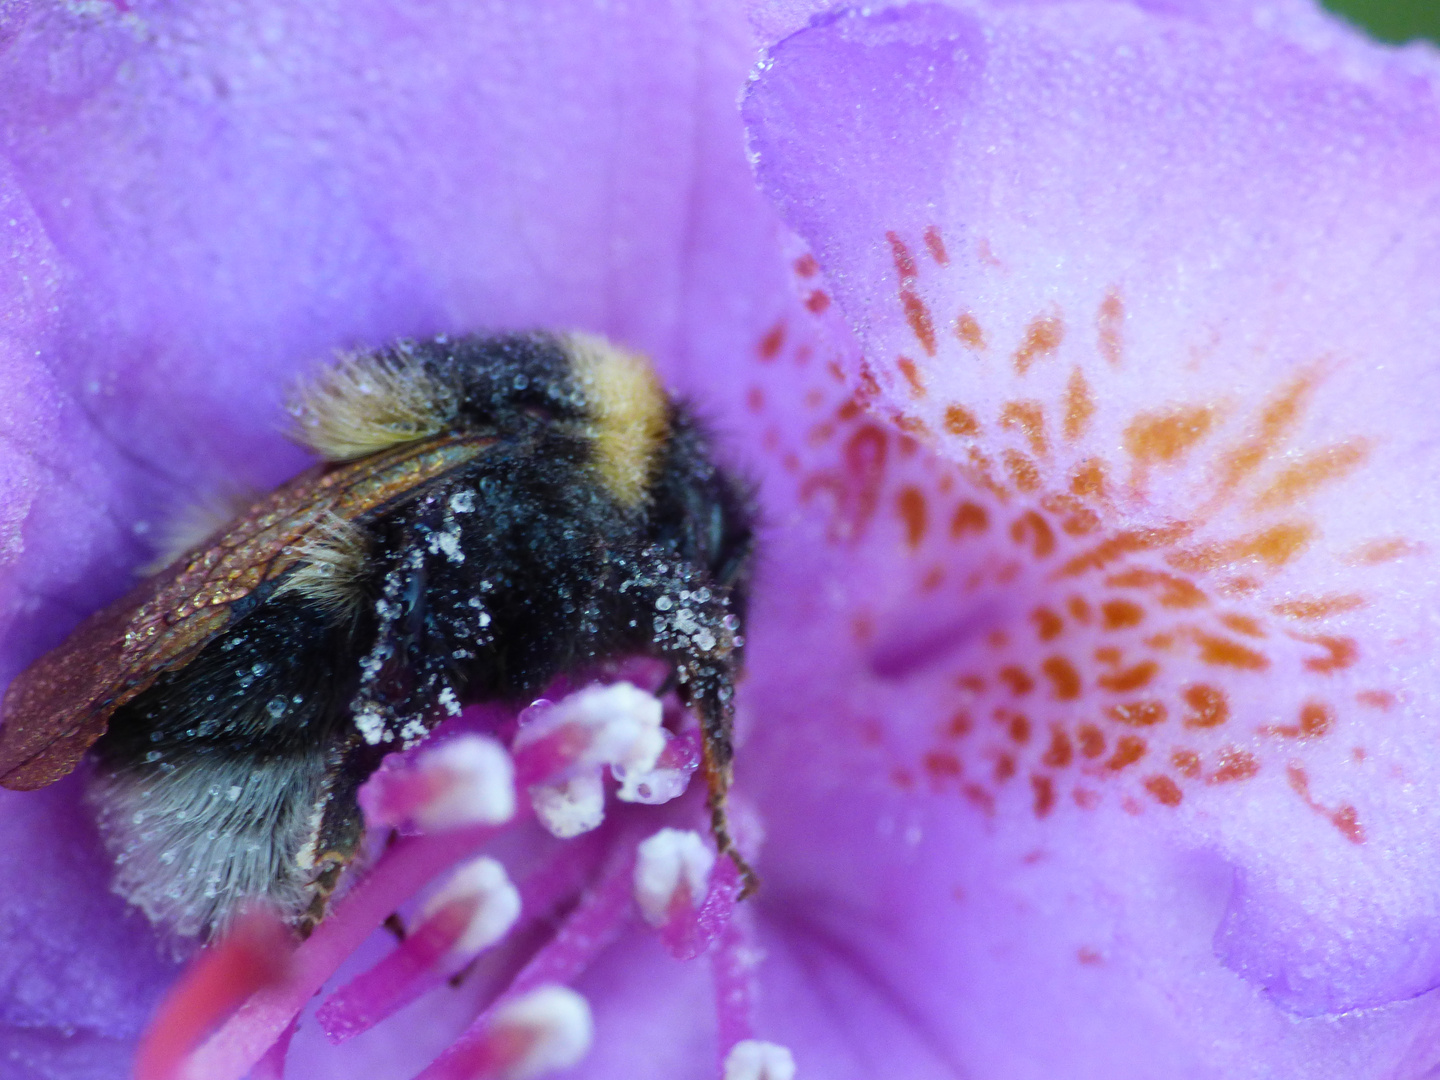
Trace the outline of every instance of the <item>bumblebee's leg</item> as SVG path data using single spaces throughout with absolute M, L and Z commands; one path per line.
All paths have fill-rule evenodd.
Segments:
M 672 664 L 680 698 L 695 711 L 701 727 L 704 772 L 707 784 L 711 829 L 719 852 L 732 859 L 743 880 L 742 899 L 756 891 L 760 879 L 735 846 L 728 824 L 727 799 L 733 776 L 734 683 L 739 657 L 738 619 L 731 608 L 729 593 L 664 549 L 650 548 L 637 557 L 638 571 L 621 587 L 637 630 L 652 641 L 660 656 Z
M 349 734 L 332 759 L 338 763 L 327 774 L 327 787 L 322 796 L 323 807 L 315 834 L 303 859 L 308 863 L 310 903 L 295 923 L 297 932 L 302 938 L 308 937 L 323 918 L 341 875 L 358 853 L 365 836 L 364 820 L 357 798 L 358 789 L 379 764 L 384 752 L 366 744 L 357 734 Z

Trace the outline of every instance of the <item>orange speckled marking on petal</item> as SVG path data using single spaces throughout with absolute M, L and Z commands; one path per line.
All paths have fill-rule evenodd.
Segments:
M 1200 648 L 1199 657 L 1203 663 L 1216 666 L 1258 671 L 1267 669 L 1270 665 L 1269 657 L 1234 640 L 1198 630 L 1192 629 L 1190 635 Z
M 1177 406 L 1161 411 L 1140 414 L 1124 431 L 1125 450 L 1139 464 L 1169 463 L 1177 460 L 1208 434 L 1215 419 L 1214 409 L 1204 406 Z
M 1259 763 L 1251 752 L 1228 746 L 1220 751 L 1218 767 L 1205 778 L 1208 784 L 1223 784 L 1251 778 L 1260 772 Z
M 1181 693 L 1190 710 L 1183 720 L 1184 726 L 1191 728 L 1211 728 L 1221 725 L 1229 718 L 1230 712 L 1228 699 L 1223 691 L 1209 684 L 1201 683 L 1188 686 Z
M 1011 523 L 1011 536 L 1015 543 L 1023 547 L 1028 547 L 1031 555 L 1036 561 L 1046 558 L 1055 550 L 1056 542 L 1054 531 L 1044 518 L 1036 511 L 1028 511 Z
M 1033 460 L 1018 451 L 1006 450 L 1003 455 L 1003 460 L 1011 482 L 1017 490 L 1023 493 L 1032 493 L 1038 490 L 1041 484 L 1040 472 Z
M 1424 545 L 1402 538 L 1395 537 L 1375 540 L 1361 545 L 1350 553 L 1346 561 L 1354 565 L 1376 565 L 1422 554 L 1425 550 Z
M 1163 703 L 1155 700 L 1137 700 L 1108 707 L 1106 711 L 1110 719 L 1130 727 L 1149 727 L 1163 722 L 1167 719 L 1168 711 Z
M 1207 603 L 1204 593 L 1188 579 L 1164 572 L 1138 568 L 1111 575 L 1104 580 L 1106 584 L 1114 587 L 1159 590 L 1158 600 L 1162 607 L 1180 609 L 1199 607 Z
M 1358 658 L 1359 652 L 1357 643 L 1353 638 L 1328 635 L 1291 635 L 1298 640 L 1321 646 L 1325 655 L 1307 658 L 1303 665 L 1309 670 L 1323 674 L 1328 674 L 1352 666 Z
M 1096 410 L 1095 398 L 1080 367 L 1076 366 L 1072 370 L 1065 392 L 1063 430 L 1065 440 L 1073 442 L 1086 435 L 1090 421 Z
M 875 570 L 925 602 L 919 633 L 939 635 L 932 663 L 948 694 L 925 725 L 934 742 L 897 770 L 992 814 L 1019 807 L 1045 817 L 1109 803 L 1138 814 L 1156 805 L 1188 805 L 1202 785 L 1230 785 L 1286 764 L 1263 755 L 1291 752 L 1302 770 L 1316 746 L 1329 746 L 1327 761 L 1355 761 L 1349 711 L 1395 709 L 1396 696 L 1372 670 L 1342 620 L 1367 602 L 1364 587 L 1339 578 L 1334 592 L 1306 593 L 1297 571 L 1328 555 L 1321 542 L 1328 520 L 1308 500 L 1364 473 L 1370 441 L 1344 437 L 1318 450 L 1297 440 L 1315 374 L 1290 385 L 1249 417 L 1234 415 L 1233 396 L 1116 417 L 1093 383 L 1095 360 L 1033 374 L 1028 396 L 1011 393 L 983 406 L 955 401 L 878 417 L 882 381 L 887 394 L 924 390 L 937 371 L 905 356 L 885 376 L 861 363 L 844 398 L 825 378 L 838 355 L 817 350 L 813 382 L 786 391 L 807 405 L 809 423 L 778 450 L 799 459 L 797 485 L 829 518 L 832 540 L 855 544 L 873 520 L 888 518 L 886 530 L 871 529 Z M 904 594 L 881 610 L 848 609 L 858 648 L 879 656 L 902 618 Z M 1021 375 L 1058 351 L 1066 330 L 1056 314 L 1031 318 L 1016 360 Z M 928 239 L 924 248 L 891 243 L 902 285 L 916 292 L 919 273 L 939 274 Z M 1348 555 L 1361 566 L 1423 551 L 1412 539 L 1382 533 Z M 1358 816 L 1290 784 L 1341 831 L 1358 827 Z M 924 446 L 929 424 L 954 438 L 947 461 Z M 781 324 L 779 355 L 797 352 L 798 324 Z M 1263 750 L 1221 744 L 1225 736 L 1259 738 Z M 744 398 L 752 409 L 765 408 L 771 383 Z M 1157 487 L 1161 470 L 1183 460 L 1192 464 L 1165 476 L 1170 488 Z M 923 553 L 922 557 L 884 562 L 883 550 Z M 939 550 L 940 540 L 965 544 L 965 550 Z M 983 340 L 973 315 L 972 345 Z M 1109 443 L 1087 446 L 1103 430 Z M 1183 516 L 1155 518 L 1172 506 Z
M 1147 744 L 1142 738 L 1132 735 L 1124 735 L 1117 740 L 1114 751 L 1105 764 L 1106 769 L 1112 771 L 1118 771 L 1141 760 L 1145 756 L 1147 749 Z
M 1098 352 L 1113 366 L 1119 366 L 1122 360 L 1123 342 L 1123 327 L 1125 315 L 1124 304 L 1118 289 L 1112 286 L 1098 307 L 1096 320 Z
M 1163 805 L 1172 807 L 1180 805 L 1183 799 L 1182 791 L 1176 783 L 1168 777 L 1163 775 L 1151 775 L 1143 781 L 1144 787 L 1157 801 Z
M 1079 698 L 1083 689 L 1083 684 L 1080 676 L 1074 665 L 1065 657 L 1056 655 L 1045 658 L 1041 665 L 1041 671 L 1052 684 L 1052 695 L 1058 700 L 1067 701 Z
M 1334 710 L 1326 704 L 1318 701 L 1310 701 L 1301 706 L 1296 724 L 1286 725 L 1270 725 L 1258 729 L 1263 734 L 1291 738 L 1308 739 L 1322 737 L 1334 729 L 1336 719 Z
M 939 266 L 944 267 L 949 265 L 949 258 L 942 235 L 936 226 L 932 225 L 927 227 L 924 233 L 924 242 L 931 257 Z
M 1036 774 L 1031 777 L 1033 796 L 1033 810 L 1036 817 L 1042 818 L 1048 815 L 1054 807 L 1055 797 L 1053 782 L 1049 777 Z
M 1276 570 L 1293 560 L 1308 548 L 1316 536 L 1315 526 L 1305 522 L 1287 522 L 1236 540 L 1207 544 L 1168 555 L 1167 560 L 1173 567 L 1192 573 L 1216 570 L 1243 560 L 1258 560 Z
M 943 425 L 946 431 L 953 435 L 960 436 L 974 436 L 979 434 L 980 427 L 973 413 L 962 406 L 957 404 L 951 404 L 946 407 L 944 414 Z
M 1001 415 L 1001 428 L 1008 430 L 1018 430 L 1024 434 L 1033 453 L 1042 457 L 1048 454 L 1048 443 L 1045 430 L 1044 409 L 1038 401 L 1011 401 L 1005 405 Z
M 965 501 L 957 507 L 951 519 L 950 532 L 952 537 L 957 539 L 970 534 L 983 534 L 989 529 L 989 516 L 984 508 L 975 502 Z
M 912 550 L 920 545 L 928 529 L 928 506 L 924 493 L 916 486 L 907 486 L 900 491 L 897 497 L 897 509 L 904 524 L 907 544 Z
M 1363 607 L 1367 602 L 1364 596 L 1357 594 L 1341 594 L 1321 597 L 1305 597 L 1272 605 L 1271 611 L 1288 619 L 1311 621 L 1324 619 L 1331 616 Z
M 1017 373 L 1023 376 L 1036 361 L 1050 357 L 1057 351 L 1064 338 L 1064 323 L 1058 315 L 1037 317 L 1028 324 L 1021 344 L 1014 353 L 1013 362 Z
M 1034 609 L 1030 616 L 1035 625 L 1038 638 L 1042 641 L 1049 641 L 1061 635 L 1064 629 L 1064 622 L 1062 617 L 1049 608 L 1041 606 Z
M 1312 795 L 1308 774 L 1303 767 L 1292 763 L 1287 768 L 1287 778 L 1292 788 L 1310 808 L 1331 822 L 1347 840 L 1357 844 L 1365 843 L 1365 832 L 1359 821 L 1356 808 L 1350 804 L 1342 804 L 1333 809 L 1326 807 Z
M 902 355 L 897 358 L 896 365 L 907 383 L 910 396 L 916 399 L 925 398 L 927 391 L 926 386 L 923 378 L 915 363 L 907 357 Z
M 817 289 L 811 291 L 807 296 L 804 302 L 806 308 L 814 314 L 818 315 L 823 313 L 830 307 L 831 301 L 830 297 L 825 291 Z
M 760 338 L 757 348 L 757 352 L 761 360 L 766 362 L 773 361 L 779 354 L 784 345 L 786 334 L 786 326 L 783 320 L 776 324 Z
M 1253 510 L 1262 511 L 1294 504 L 1324 485 L 1343 478 L 1365 462 L 1371 447 L 1370 439 L 1353 439 L 1323 449 L 1284 469 L 1253 502 Z
M 1276 395 L 1267 400 L 1262 409 L 1258 424 L 1252 434 L 1241 443 L 1221 456 L 1221 491 L 1226 492 L 1232 490 L 1267 461 L 1283 443 L 1297 423 L 1320 381 L 1320 372 L 1313 371 L 1296 379 Z
M 1126 693 L 1141 689 L 1150 683 L 1159 670 L 1159 664 L 1152 660 L 1145 660 L 1130 667 L 1114 672 L 1100 675 L 1097 680 L 1098 685 L 1108 691 L 1116 693 Z
M 1143 621 L 1145 612 L 1141 606 L 1128 600 L 1119 599 L 1106 601 L 1101 604 L 1102 624 L 1105 630 L 1114 630 L 1138 625 Z
M 955 332 L 960 341 L 967 347 L 974 350 L 980 351 L 986 348 L 985 336 L 979 323 L 973 314 L 967 312 L 962 314 L 956 319 Z
M 1067 767 L 1073 761 L 1074 751 L 1070 737 L 1063 727 L 1057 724 L 1052 726 L 1050 741 L 1042 757 L 1042 763 L 1051 768 L 1059 769 Z

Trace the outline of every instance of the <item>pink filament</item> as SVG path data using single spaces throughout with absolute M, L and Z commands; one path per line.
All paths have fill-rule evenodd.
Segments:
M 679 890 L 667 917 L 659 932 L 662 945 L 679 960 L 691 960 L 703 954 L 720 936 L 730 921 L 741 886 L 738 872 L 731 860 L 722 857 L 713 869 L 709 890 L 697 910 L 687 888 Z
M 712 976 L 716 1002 L 719 1056 L 722 1064 L 735 1044 L 753 1037 L 754 1028 L 753 1017 L 756 994 L 756 969 L 758 953 L 753 940 L 753 932 L 747 912 L 738 912 L 721 930 L 717 947 L 711 955 Z
M 249 1080 L 284 1080 L 285 1065 L 289 1047 L 298 1026 L 298 1017 L 292 1020 L 280 1037 L 266 1052 L 250 1073 Z
M 290 971 L 290 938 L 282 923 L 271 914 L 256 912 L 243 916 L 223 939 L 202 951 L 161 1005 L 138 1049 L 134 1073 L 136 1080 L 167 1080 L 178 1075 L 191 1049 L 253 992 L 282 985 Z
M 448 902 L 416 928 L 378 963 L 331 996 L 317 1012 L 317 1020 L 331 1042 L 337 1044 L 368 1029 L 443 981 L 447 974 L 442 963 L 464 933 L 479 906 L 479 897 L 468 897 Z
M 194 1080 L 239 1080 L 264 1054 L 303 1007 L 333 973 L 381 922 L 422 885 L 478 849 L 498 831 L 492 827 L 476 827 L 431 835 L 402 838 L 380 857 L 371 873 L 337 903 L 333 912 L 295 952 L 295 975 L 282 986 L 257 991 L 191 1058 L 183 1075 Z
M 487 1075 L 483 1070 L 496 1068 L 496 1041 L 488 1030 L 496 1005 L 549 983 L 570 984 L 624 931 L 634 913 L 632 884 L 634 860 L 633 846 L 624 844 L 624 857 L 617 859 L 601 881 L 583 899 L 552 939 L 533 956 L 497 1000 L 490 1005 L 443 1054 L 417 1076 L 415 1080 L 470 1080 Z

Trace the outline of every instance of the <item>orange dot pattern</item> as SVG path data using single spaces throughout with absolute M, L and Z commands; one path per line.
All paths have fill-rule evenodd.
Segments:
M 1393 710 L 1399 701 L 1343 622 L 1370 602 L 1361 591 L 1267 594 L 1269 582 L 1319 546 L 1324 524 L 1306 509 L 1312 496 L 1364 469 L 1374 443 L 1358 436 L 1313 449 L 1295 442 L 1326 371 L 1319 362 L 1241 416 L 1233 402 L 1179 401 L 1108 422 L 1124 435 L 1111 455 L 1084 457 L 1073 452 L 1107 414 L 1091 378 L 1127 364 L 1126 300 L 1121 287 L 1107 288 L 1088 321 L 1052 309 L 1033 312 L 1008 350 L 973 309 L 941 311 L 926 299 L 926 283 L 950 266 L 952 245 L 933 225 L 914 237 L 887 232 L 898 312 L 912 340 L 908 353 L 849 374 L 835 361 L 824 369 L 831 382 L 805 395 L 815 419 L 804 433 L 805 454 L 785 457 L 803 504 L 822 515 L 830 541 L 848 546 L 890 537 L 894 575 L 956 612 L 980 612 L 943 647 L 926 644 L 926 670 L 938 664 L 949 696 L 933 721 L 933 743 L 917 760 L 898 763 L 891 774 L 901 788 L 954 794 L 983 814 L 1016 797 L 1038 818 L 1117 802 L 1132 812 L 1180 810 L 1198 789 L 1227 789 L 1269 772 L 1348 843 L 1368 839 L 1359 808 L 1327 794 L 1304 755 L 1343 734 L 1350 714 Z M 1070 363 L 1058 368 L 1062 390 L 1051 400 L 1030 389 L 989 408 L 970 400 L 931 401 L 932 358 L 982 367 L 988 377 L 1028 388 L 1042 365 L 1059 365 L 1082 340 L 1099 367 Z M 1189 517 L 1139 526 L 1122 524 L 1121 504 L 1181 462 L 1205 462 L 1213 492 Z M 1411 557 L 1425 549 L 1407 537 L 1383 535 L 1335 556 L 1338 564 L 1369 567 Z M 755 344 L 759 364 L 788 356 L 801 366 L 800 347 L 781 324 Z M 856 647 L 879 649 L 889 631 L 867 610 L 853 619 Z M 1287 716 L 1257 715 L 1251 699 L 1286 700 L 1273 687 L 1295 687 L 1295 704 Z M 815 294 L 816 267 L 807 255 L 794 264 L 801 298 Z M 881 420 L 881 383 L 895 374 L 891 399 L 914 405 Z M 1215 530 L 1238 516 L 1254 523 L 1227 536 Z M 984 239 L 975 243 L 982 264 L 1001 265 Z

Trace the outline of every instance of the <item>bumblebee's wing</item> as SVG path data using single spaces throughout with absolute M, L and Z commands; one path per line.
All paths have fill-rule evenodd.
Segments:
M 72 770 L 83 754 L 104 732 L 113 711 L 145 690 L 164 672 L 186 666 L 211 639 L 258 604 L 303 557 L 303 541 L 319 525 L 335 516 L 347 521 L 361 520 L 408 496 L 424 484 L 470 461 L 495 441 L 492 437 L 443 435 L 398 446 L 358 461 L 310 469 L 252 506 L 222 534 L 179 559 L 120 600 L 85 620 L 60 647 L 44 656 L 14 680 L 5 695 L 0 740 L 0 785 L 23 791 L 47 785 Z

